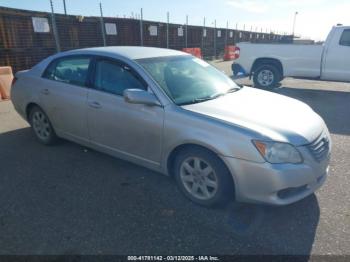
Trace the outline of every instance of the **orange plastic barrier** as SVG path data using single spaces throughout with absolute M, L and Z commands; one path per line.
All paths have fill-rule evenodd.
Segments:
M 202 58 L 201 49 L 202 48 L 184 48 L 181 50 L 192 55 L 199 58 Z
M 239 56 L 239 51 L 240 49 L 238 47 L 231 45 L 227 46 L 225 46 L 224 59 L 226 61 L 237 59 Z
M 8 66 L 6 67 L 0 67 L 0 101 L 4 100 L 8 100 L 10 97 L 10 92 L 11 84 L 13 79 L 12 68 Z

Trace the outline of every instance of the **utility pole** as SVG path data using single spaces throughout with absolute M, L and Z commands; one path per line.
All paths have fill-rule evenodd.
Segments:
M 229 23 L 227 20 L 226 27 L 225 41 L 225 47 L 227 45 L 228 39 L 228 31 Z
M 143 46 L 143 10 L 141 7 L 141 11 L 140 24 L 140 45 Z
M 295 31 L 296 19 L 296 18 L 298 14 L 298 12 L 295 12 L 294 16 L 293 25 L 292 34 L 294 40 Z
M 204 31 L 206 31 L 206 19 L 204 16 L 203 21 L 202 36 L 201 41 L 202 39 L 201 43 L 202 55 L 204 52 Z M 206 32 L 205 33 L 206 35 Z
M 103 45 L 106 46 L 106 41 L 105 28 L 103 19 L 103 15 L 102 4 L 101 1 L 99 5 L 100 7 L 100 17 L 101 29 L 103 41 Z
M 185 46 L 187 49 L 188 45 L 188 15 L 186 15 L 186 20 L 185 35 Z
M 167 48 L 169 48 L 169 19 L 170 21 L 169 16 L 170 18 L 169 12 L 167 12 L 167 24 L 166 31 L 167 29 L 166 34 L 167 40 L 166 38 L 167 44 Z
M 216 36 L 217 32 L 216 27 L 216 20 L 215 18 L 214 25 L 214 59 L 216 59 Z
M 50 0 L 51 12 L 51 16 L 53 31 L 55 42 L 56 47 L 56 51 L 59 52 L 61 51 L 59 37 L 58 35 L 56 22 L 55 17 L 54 9 L 52 0 Z
M 66 6 L 66 2 L 67 1 L 63 0 L 64 12 L 65 15 L 67 15 Z

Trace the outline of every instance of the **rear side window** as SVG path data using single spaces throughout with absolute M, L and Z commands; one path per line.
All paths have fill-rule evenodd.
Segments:
M 123 91 L 127 89 L 141 89 L 146 90 L 146 85 L 138 78 L 136 74 L 132 72 L 130 68 L 115 62 L 107 60 L 98 60 L 96 64 L 94 87 L 99 90 L 117 95 L 123 95 Z
M 350 29 L 345 29 L 347 30 L 344 30 L 340 39 L 340 40 L 339 44 L 345 46 L 350 46 Z
M 90 64 L 91 58 L 87 57 L 70 57 L 68 58 L 62 58 L 49 65 L 49 66 L 42 77 L 47 78 L 53 80 L 67 83 L 80 86 L 86 86 L 86 84 L 88 73 L 88 69 Z

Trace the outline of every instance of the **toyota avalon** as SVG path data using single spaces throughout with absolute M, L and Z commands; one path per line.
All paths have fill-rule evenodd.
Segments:
M 224 203 L 234 198 L 238 201 L 282 205 L 290 204 L 311 194 L 323 184 L 327 176 L 331 147 L 330 136 L 323 119 L 307 105 L 297 100 L 267 91 L 238 86 L 228 77 L 206 62 L 183 52 L 166 49 L 139 47 L 101 47 L 75 50 L 59 53 L 44 60 L 29 70 L 16 73 L 12 90 L 12 101 L 17 112 L 29 122 L 38 141 L 47 145 L 54 144 L 58 138 L 63 138 L 174 177 L 181 191 L 191 200 L 201 205 L 210 206 Z

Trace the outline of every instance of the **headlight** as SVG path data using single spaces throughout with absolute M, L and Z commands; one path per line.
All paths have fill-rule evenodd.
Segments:
M 267 161 L 274 164 L 285 163 L 294 163 L 292 164 L 302 163 L 303 161 L 302 157 L 298 150 L 292 145 L 287 143 L 277 142 L 269 142 L 253 140 L 253 143 L 259 152 L 264 158 Z

